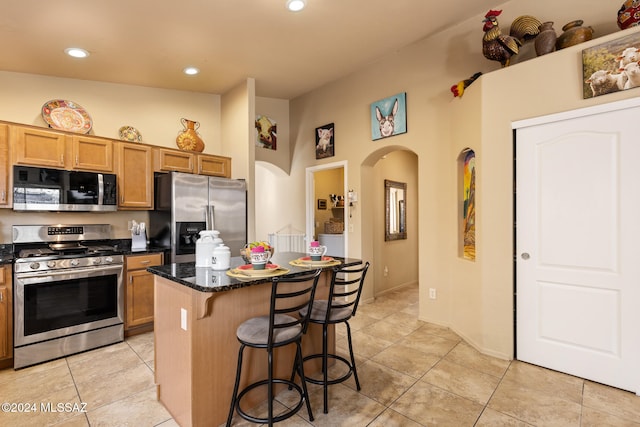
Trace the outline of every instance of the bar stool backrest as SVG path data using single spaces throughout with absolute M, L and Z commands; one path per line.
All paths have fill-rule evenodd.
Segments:
M 284 341 L 277 340 L 278 347 L 294 341 L 300 336 L 306 333 L 309 321 L 310 308 L 313 303 L 318 282 L 322 269 L 318 269 L 299 276 L 289 277 L 274 277 L 272 280 L 272 288 L 270 305 L 269 324 L 269 334 L 267 348 L 273 348 L 274 340 L 278 334 L 278 330 L 294 327 L 300 325 L 299 333 L 292 336 Z M 304 316 L 297 315 L 303 308 L 308 314 Z
M 334 267 L 332 274 L 332 280 L 329 292 L 328 300 L 330 303 L 326 313 L 325 323 L 330 323 L 331 315 L 331 311 L 339 309 L 351 309 L 351 313 L 349 317 L 355 316 L 358 305 L 364 284 L 365 279 L 370 263 L 368 261 L 363 265 L 348 267 Z

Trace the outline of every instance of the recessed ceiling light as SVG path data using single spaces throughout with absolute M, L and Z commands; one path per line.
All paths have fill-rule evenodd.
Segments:
M 199 73 L 200 71 L 198 68 L 194 67 L 187 67 L 182 71 L 186 74 L 189 75 L 195 75 Z
M 287 5 L 288 10 L 295 12 L 300 11 L 305 8 L 305 0 L 287 0 L 286 7 Z
M 75 58 L 84 58 L 88 56 L 89 56 L 89 52 L 87 50 L 80 48 L 68 48 L 64 50 L 66 54 Z

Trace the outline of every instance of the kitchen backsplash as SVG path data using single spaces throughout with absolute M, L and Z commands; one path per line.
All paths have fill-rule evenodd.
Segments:
M 12 225 L 29 225 L 70 224 L 111 224 L 112 228 L 112 239 L 131 239 L 131 233 L 127 228 L 128 221 L 133 220 L 140 222 L 148 222 L 148 211 L 121 211 L 109 213 L 65 212 L 17 212 L 10 209 L 0 209 L 0 244 L 8 244 L 12 243 Z

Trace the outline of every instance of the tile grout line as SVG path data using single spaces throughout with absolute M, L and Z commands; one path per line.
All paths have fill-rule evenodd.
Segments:
M 65 357 L 64 359 L 68 369 L 76 391 L 78 398 L 81 403 L 83 402 L 82 397 L 78 388 L 78 386 L 69 362 L 68 357 Z M 88 415 L 89 409 L 87 409 L 87 410 L 83 415 L 85 418 L 88 426 L 90 427 L 91 425 Z

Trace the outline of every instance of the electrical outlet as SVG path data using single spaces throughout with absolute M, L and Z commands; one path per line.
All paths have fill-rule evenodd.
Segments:
M 180 311 L 181 317 L 181 329 L 185 330 L 186 332 L 187 328 L 187 310 L 183 308 L 181 308 L 181 313 Z
M 436 289 L 434 288 L 429 288 L 429 298 L 435 300 L 437 298 Z
M 385 277 L 388 276 L 388 268 L 386 265 L 384 268 L 383 274 Z

